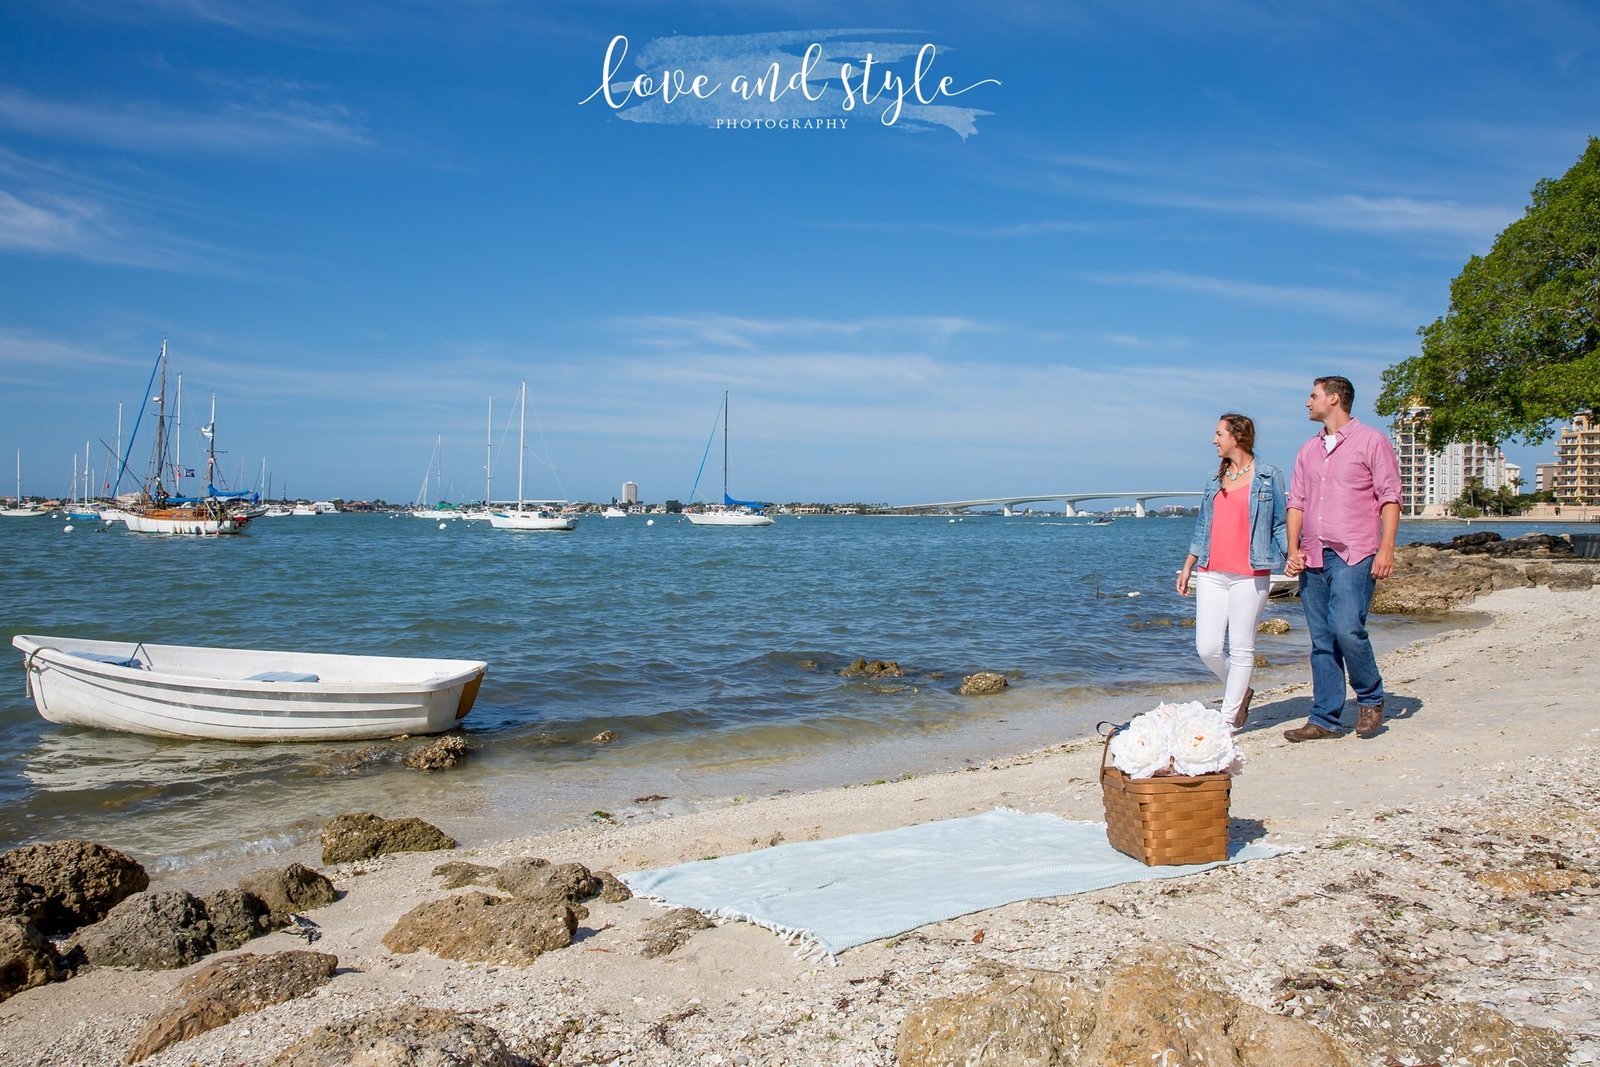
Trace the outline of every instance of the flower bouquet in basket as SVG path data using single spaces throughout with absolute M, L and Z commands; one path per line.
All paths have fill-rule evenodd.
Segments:
M 1191 864 L 1220 861 L 1227 857 L 1228 804 L 1232 776 L 1242 768 L 1243 758 L 1235 744 L 1231 724 L 1217 711 L 1197 702 L 1163 704 L 1110 731 L 1104 747 L 1100 777 L 1105 804 L 1108 838 L 1113 847 L 1149 865 Z

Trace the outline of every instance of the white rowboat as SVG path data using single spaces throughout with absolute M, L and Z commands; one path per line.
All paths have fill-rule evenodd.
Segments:
M 171 737 L 255 742 L 370 739 L 439 733 L 453 727 L 471 709 L 487 665 L 480 661 L 366 656 L 162 645 L 18 634 L 11 643 L 23 652 L 28 690 L 43 718 L 55 723 Z

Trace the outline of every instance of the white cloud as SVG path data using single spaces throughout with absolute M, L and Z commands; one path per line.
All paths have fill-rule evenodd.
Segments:
M 1305 286 L 1281 286 L 1172 271 L 1154 271 L 1086 273 L 1078 276 L 1083 280 L 1099 284 L 1146 287 L 1195 293 L 1243 302 L 1364 320 L 1415 322 L 1418 314 L 1390 294 Z

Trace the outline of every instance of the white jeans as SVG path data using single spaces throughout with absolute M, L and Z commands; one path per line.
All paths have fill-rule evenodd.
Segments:
M 1223 716 L 1231 720 L 1236 713 L 1252 680 L 1256 629 L 1268 596 L 1270 578 L 1211 571 L 1198 571 L 1193 575 L 1196 597 L 1196 648 L 1200 657 L 1224 685 Z M 1227 652 L 1224 656 L 1224 637 L 1227 641 Z

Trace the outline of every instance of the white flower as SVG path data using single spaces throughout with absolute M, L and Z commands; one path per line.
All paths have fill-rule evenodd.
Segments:
M 1133 778 L 1150 777 L 1168 766 L 1172 757 L 1172 746 L 1169 724 L 1163 715 L 1147 713 L 1136 717 L 1112 737 L 1109 746 L 1109 759 L 1114 767 Z
M 1229 769 L 1238 756 L 1231 725 L 1219 711 L 1195 703 L 1178 706 L 1169 724 L 1174 767 L 1180 775 L 1193 775 L 1212 773 Z

